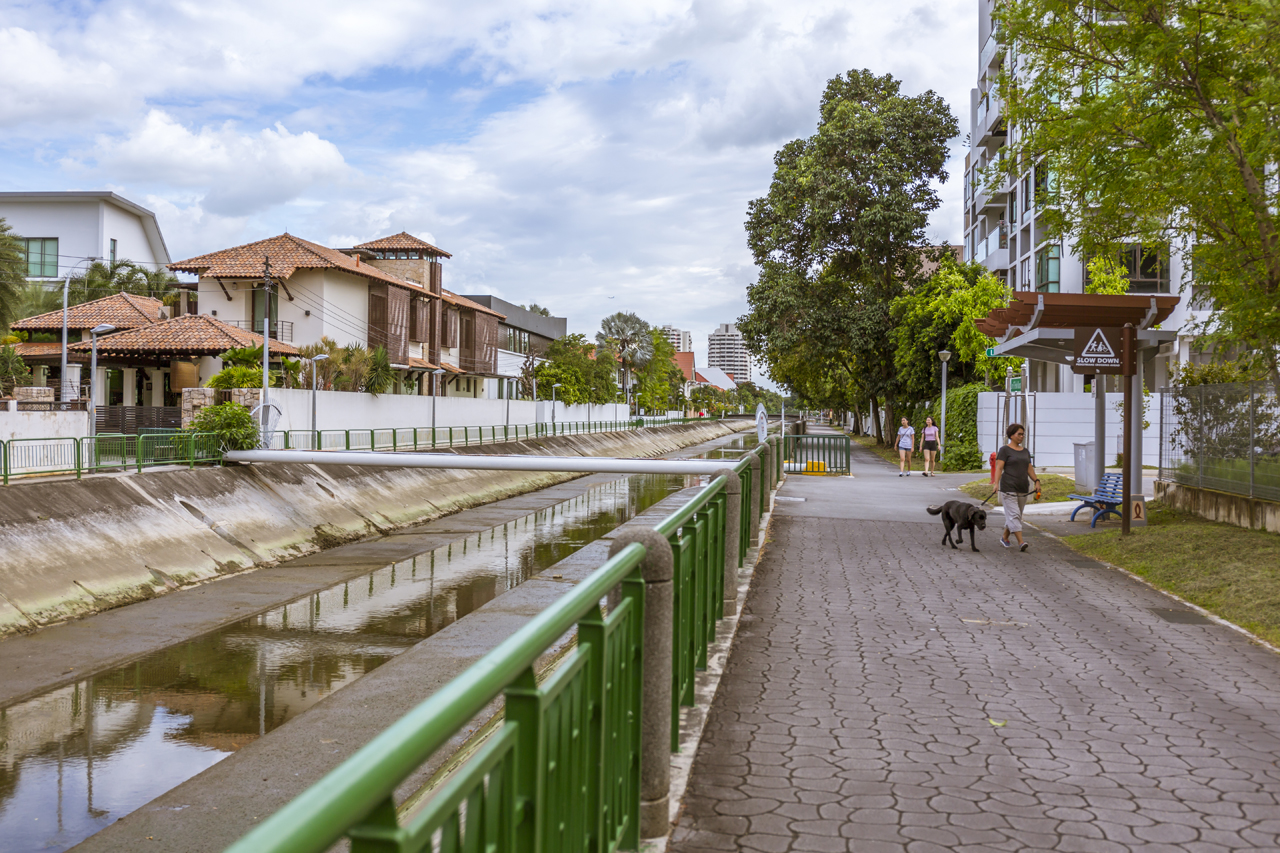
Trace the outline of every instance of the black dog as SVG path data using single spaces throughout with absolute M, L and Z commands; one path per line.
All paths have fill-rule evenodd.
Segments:
M 927 511 L 933 515 L 941 515 L 945 531 L 942 544 L 946 545 L 949 541 L 952 548 L 958 550 L 956 542 L 963 544 L 963 533 L 966 529 L 970 531 L 970 543 L 972 551 L 978 552 L 975 542 L 976 530 L 986 530 L 986 511 L 978 506 L 959 500 L 951 500 L 940 506 L 928 506 Z M 954 527 L 957 531 L 956 539 L 952 540 L 951 535 Z

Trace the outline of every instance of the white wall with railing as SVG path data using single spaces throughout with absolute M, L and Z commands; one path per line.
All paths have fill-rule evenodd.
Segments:
M 0 441 L 8 441 L 16 439 L 39 439 L 53 437 L 83 438 L 89 434 L 88 411 L 29 411 L 18 410 L 15 402 L 9 401 L 8 405 L 0 401 Z
M 1094 441 L 1095 401 L 1093 394 L 1065 392 L 1034 392 L 1028 398 L 1029 441 L 1036 466 L 1074 466 L 1074 444 Z M 1007 442 L 1000 435 L 1004 395 L 1001 391 L 979 393 L 978 416 L 979 448 L 982 454 L 984 467 L 988 465 L 989 455 Z M 1157 392 L 1148 395 L 1146 418 L 1149 424 L 1143 431 L 1143 465 L 1159 465 L 1160 417 L 1163 396 Z M 1119 407 L 1123 400 L 1123 393 L 1108 393 L 1106 401 L 1106 432 L 1104 452 L 1107 467 L 1113 466 L 1121 446 L 1121 415 Z M 1015 420 L 1021 417 L 1020 413 L 1010 415 Z

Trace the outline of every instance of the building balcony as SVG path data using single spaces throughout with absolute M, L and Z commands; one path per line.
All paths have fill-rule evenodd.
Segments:
M 975 130 L 973 137 L 977 145 L 987 145 L 994 142 L 1003 140 L 1007 135 L 1007 126 L 1003 114 L 1003 102 L 1000 98 L 997 90 L 993 89 L 979 100 Z
M 278 321 L 270 325 L 270 339 L 289 343 L 293 343 L 293 323 L 289 321 Z M 238 328 L 261 335 L 262 325 L 260 321 L 255 325 L 252 321 L 224 321 Z

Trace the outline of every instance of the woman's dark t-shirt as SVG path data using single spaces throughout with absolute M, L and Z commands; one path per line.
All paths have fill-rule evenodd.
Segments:
M 1029 489 L 1028 469 L 1032 461 L 1030 452 L 1025 447 L 1019 451 L 1007 445 L 1000 449 L 996 458 L 1004 462 L 1004 467 L 999 487 L 1001 492 L 1027 493 Z

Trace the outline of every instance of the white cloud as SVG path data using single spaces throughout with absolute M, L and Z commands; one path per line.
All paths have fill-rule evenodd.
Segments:
M 99 136 L 92 154 L 93 171 L 112 175 L 117 180 L 158 183 L 185 188 L 207 188 L 201 207 L 219 216 L 242 216 L 293 200 L 316 184 L 341 180 L 348 168 L 337 146 L 311 132 L 291 133 L 281 124 L 252 133 L 243 133 L 231 122 L 192 131 L 159 110 L 151 110 L 137 128 L 124 137 Z

